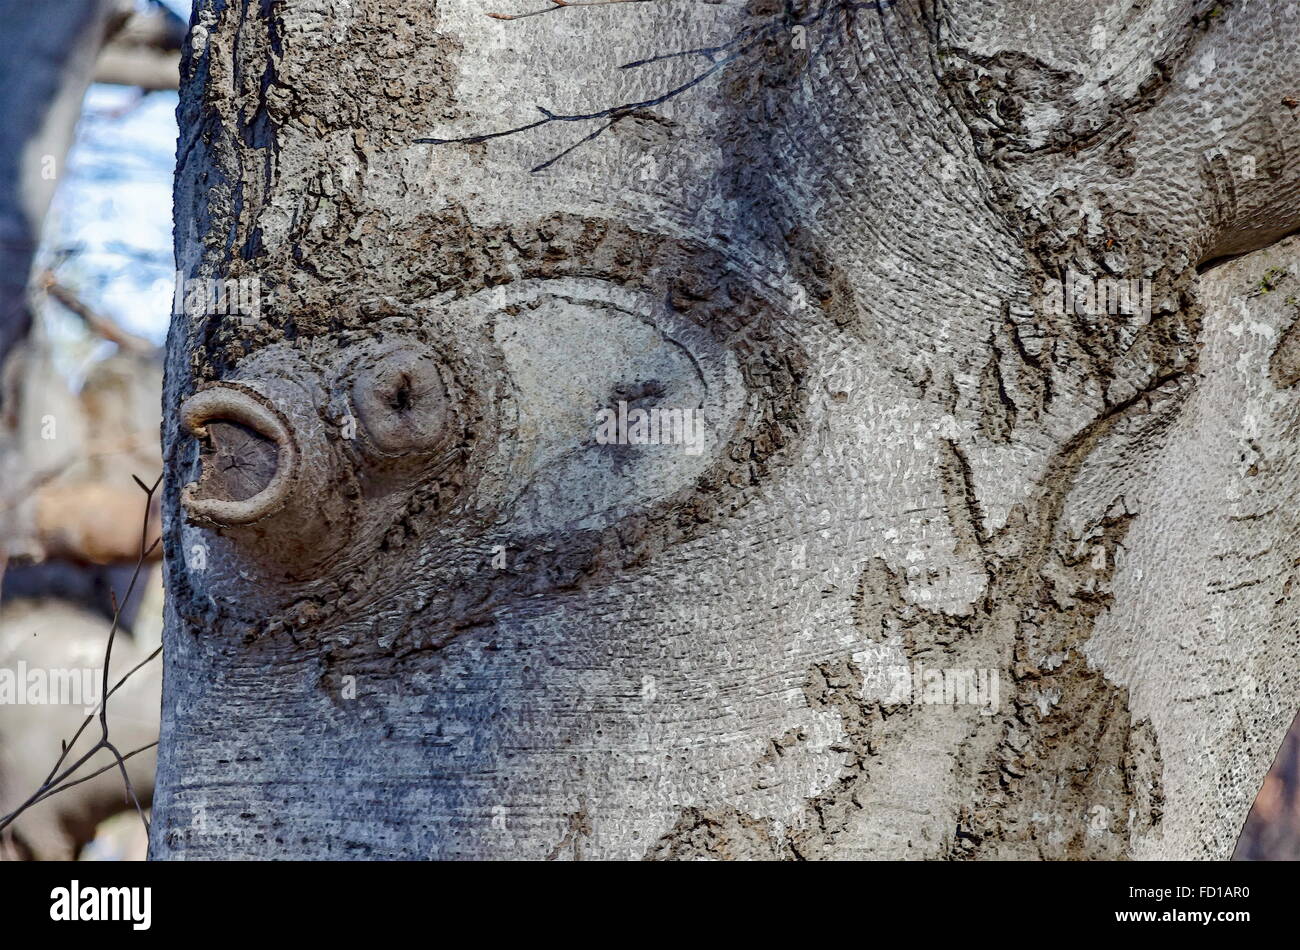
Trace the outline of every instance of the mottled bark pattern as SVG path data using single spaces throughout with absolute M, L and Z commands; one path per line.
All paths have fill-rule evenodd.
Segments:
M 1300 184 L 1300 5 L 1259 0 L 1114 2 L 648 3 L 565 9 L 517 21 L 491 20 L 477 1 L 199 2 L 183 67 L 176 231 L 179 266 L 191 277 L 260 280 L 264 306 L 254 321 L 190 311 L 172 325 L 166 405 L 170 574 L 164 726 L 152 848 L 156 857 L 914 858 L 1225 857 L 1300 698 L 1295 675 L 1296 345 Z M 597 410 L 616 404 L 698 408 L 706 419 L 704 448 L 597 444 Z M 898 668 L 993 670 L 1001 689 L 989 706 L 909 703 L 890 693 L 882 671 Z M 1090 314 L 1044 302 L 1068 274 L 1148 282 L 1150 309 Z M 418 143 L 469 137 L 626 103 L 644 104 L 590 121 L 557 121 L 480 142 Z M 197 543 L 209 552 L 202 570 L 177 556 Z M 607 131 L 545 165 L 606 121 Z M 714 64 L 711 77 L 661 101 Z

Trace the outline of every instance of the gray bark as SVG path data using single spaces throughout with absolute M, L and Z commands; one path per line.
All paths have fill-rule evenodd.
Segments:
M 501 22 L 468 1 L 247 4 L 202 0 L 182 66 L 176 233 L 177 264 L 189 277 L 260 280 L 260 312 L 246 319 L 195 300 L 172 326 L 164 407 L 168 589 L 164 714 L 152 850 L 154 857 L 1225 858 L 1298 703 L 1294 609 L 1298 336 L 1294 300 L 1300 215 L 1300 7 L 1290 2 L 879 3 L 615 4 Z M 699 408 L 707 420 L 704 449 L 597 443 L 596 412 L 621 400 L 636 407 Z M 1151 307 L 1093 314 L 1049 306 L 1050 283 L 1073 273 L 1151 282 Z M 896 671 L 997 674 L 998 696 L 960 705 L 900 694 Z M 419 144 L 487 133 L 622 105 L 603 119 L 554 122 L 476 143 Z M 731 43 L 720 50 L 618 69 L 631 60 Z M 534 171 L 609 120 L 609 130 Z

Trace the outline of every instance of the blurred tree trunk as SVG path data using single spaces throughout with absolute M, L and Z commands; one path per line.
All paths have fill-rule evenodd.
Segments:
M 502 22 L 471 1 L 239 4 L 200 0 L 183 64 L 175 230 L 178 265 L 197 289 L 171 327 L 166 394 L 167 672 L 153 854 L 159 858 L 338 857 L 1226 858 L 1300 698 L 1292 585 L 1300 559 L 1300 336 L 1295 328 L 1300 216 L 1300 33 L 1295 4 L 1172 2 L 1159 4 L 885 3 L 611 4 Z M 700 441 L 598 431 L 600 412 L 703 418 Z
M 0 610 L 0 670 L 42 673 L 50 671 L 81 675 L 101 669 L 108 625 L 100 611 L 87 610 L 59 597 L 9 599 Z M 94 838 L 97 824 L 127 807 L 122 779 L 115 768 L 33 806 L 0 836 L 0 861 L 21 856 L 39 860 L 75 860 L 83 846 Z M 40 787 L 60 753 L 61 741 L 71 740 L 88 712 L 84 705 L 51 702 L 38 705 L 6 705 L 0 720 L 0 816 L 7 815 Z M 128 680 L 109 702 L 111 736 L 124 754 L 156 741 L 161 677 L 156 659 Z M 156 645 L 145 636 L 120 636 L 114 646 L 113 682 L 146 658 Z M 152 791 L 156 757 L 152 749 L 128 759 L 128 772 L 137 795 L 147 809 Z M 89 750 L 99 738 L 98 726 L 87 729 L 69 753 L 69 763 Z M 76 777 L 86 777 L 114 761 L 106 752 L 100 752 Z M 147 574 L 139 583 L 150 586 Z
M 0 579 L 8 557 L 65 557 L 97 564 L 132 560 L 137 547 L 136 492 L 127 472 L 98 485 L 84 468 L 98 469 L 94 456 L 116 449 L 152 457 L 152 436 L 136 446 L 139 407 L 128 402 L 109 420 L 101 407 L 82 407 L 52 369 L 47 351 L 18 349 L 32 327 L 29 306 L 33 259 L 53 194 L 61 177 L 90 81 L 139 81 L 149 88 L 164 88 L 168 61 L 174 78 L 183 31 L 178 18 L 161 5 L 138 9 L 133 0 L 94 0 L 41 4 L 0 0 L 0 110 L 7 118 L 0 132 L 0 409 L 0 520 L 5 542 L 0 551 Z M 154 347 L 118 330 L 46 274 L 38 287 L 86 320 L 89 327 L 141 361 L 139 381 L 148 389 Z M 80 485 L 50 484 L 81 464 Z
M 174 15 L 160 8 L 138 10 L 132 0 L 62 0 L 46 3 L 0 0 L 0 253 L 0 575 L 4 604 L 0 612 L 0 668 L 10 674 L 21 668 L 44 672 L 100 667 L 112 608 L 108 588 L 124 595 L 120 565 L 133 563 L 139 552 L 142 496 L 130 477 L 156 478 L 159 369 L 154 349 L 118 331 L 50 280 L 42 285 L 123 351 L 94 366 L 77 394 L 55 368 L 49 341 L 32 339 L 29 294 L 33 260 L 53 193 L 61 179 L 87 87 L 93 78 L 166 88 L 167 60 L 175 76 L 179 36 Z M 73 858 L 94 833 L 96 821 L 123 808 L 121 778 L 109 773 L 35 807 L 5 832 L 0 857 Z M 0 816 L 31 796 L 84 715 L 81 707 L 51 704 L 7 706 L 0 720 Z M 156 663 L 142 671 L 114 698 L 118 741 L 128 750 L 156 738 L 159 674 Z M 129 636 L 141 595 L 139 589 L 125 611 L 113 671 L 123 674 L 154 645 Z M 153 753 L 135 757 L 129 765 L 138 792 L 147 803 L 152 787 Z M 106 62 L 102 48 L 109 37 L 118 37 Z M 148 586 L 149 566 L 140 585 Z
M 27 298 L 32 262 L 48 206 L 63 172 L 86 90 L 92 80 L 137 85 L 147 89 L 175 88 L 179 46 L 184 28 L 176 16 L 161 6 L 138 12 L 133 0 L 63 0 L 38 4 L 25 0 L 0 0 L 0 114 L 6 118 L 0 130 L 0 367 L 15 344 L 26 336 L 30 321 Z
M 6 117 L 0 132 L 0 366 L 17 341 L 25 337 L 30 323 L 27 301 L 28 282 L 44 216 L 64 167 L 64 162 L 115 0 L 68 0 L 56 3 L 32 3 L 27 0 L 1 0 L 0 5 L 0 113 Z

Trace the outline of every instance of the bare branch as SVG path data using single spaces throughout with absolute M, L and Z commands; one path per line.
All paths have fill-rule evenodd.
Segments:
M 520 14 L 505 14 L 492 12 L 486 13 L 486 16 L 500 20 L 516 20 L 554 12 L 567 7 L 585 7 L 609 5 L 623 3 L 632 3 L 653 2 L 653 0 L 571 0 L 550 0 L 554 5 L 548 8 L 544 8 Z
M 43 784 L 49 785 L 59 767 L 66 758 L 67 754 L 76 743 L 89 725 L 95 720 L 99 707 L 95 711 L 86 717 L 71 740 L 62 740 L 62 754 L 47 777 Z M 160 655 L 162 648 L 159 646 L 121 678 L 101 701 L 101 705 L 127 681 L 131 676 L 148 663 Z
M 621 120 L 639 111 L 651 109 L 686 92 L 732 64 L 769 38 L 801 28 L 816 27 L 831 14 L 843 14 L 846 24 L 854 11 L 869 8 L 881 13 L 895 4 L 897 0 L 827 0 L 821 8 L 801 19 L 789 10 L 762 26 L 744 27 L 727 43 L 661 54 L 623 64 L 619 69 L 633 69 L 659 62 L 697 56 L 705 58 L 710 65 L 686 81 L 654 97 L 634 102 L 626 102 L 588 113 L 559 114 L 537 105 L 543 119 L 500 131 L 452 138 L 419 138 L 414 143 L 435 145 L 480 143 L 493 139 L 525 132 L 556 122 L 578 122 L 608 120 L 602 126 L 531 169 L 532 174 L 550 167 L 582 145 L 594 139 Z M 502 20 L 512 20 L 539 15 L 571 6 L 597 6 L 615 3 L 646 2 L 651 0 L 591 0 L 571 3 L 564 0 L 552 0 L 554 6 L 517 15 L 490 13 L 486 15 Z M 808 58 L 809 63 L 824 52 L 835 32 L 833 21 Z
M 105 651 L 102 688 L 103 696 L 97 712 L 102 734 L 94 746 L 70 765 L 60 771 L 70 752 L 95 716 L 88 715 L 70 741 L 62 742 L 60 755 L 45 780 L 37 790 L 14 811 L 0 818 L 0 833 L 31 807 L 58 792 L 87 780 L 68 781 L 74 774 L 101 750 L 108 750 L 116 758 L 113 766 L 120 769 L 128 802 L 133 802 L 148 832 L 149 825 L 125 767 L 125 758 L 110 740 L 107 707 L 109 698 L 137 671 L 161 653 L 161 646 L 135 666 L 110 689 L 109 680 L 112 650 L 121 617 L 120 605 L 115 592 L 111 592 L 114 610 Z M 133 476 L 146 495 L 140 539 L 139 554 L 123 602 L 129 601 L 147 559 L 160 542 L 160 538 L 148 543 L 149 515 L 154 497 L 162 481 L 161 473 L 151 487 L 146 487 L 138 477 Z
M 117 748 L 111 742 L 105 741 L 104 746 L 114 757 L 121 774 L 125 789 L 127 803 L 133 803 L 144 828 L 146 835 L 150 834 L 150 825 L 135 791 L 127 771 L 124 758 Z
M 71 788 L 89 781 L 119 766 L 116 758 L 115 761 L 84 777 L 70 781 L 49 790 L 39 798 L 38 802 Z M 120 759 L 124 761 L 155 747 L 160 743 L 156 740 L 120 756 Z
M 91 330 L 125 350 L 148 356 L 156 355 L 157 349 L 152 343 L 121 328 L 111 319 L 95 311 L 81 300 L 74 292 L 62 285 L 52 271 L 44 270 L 36 280 L 38 286 L 67 309 L 81 318 Z

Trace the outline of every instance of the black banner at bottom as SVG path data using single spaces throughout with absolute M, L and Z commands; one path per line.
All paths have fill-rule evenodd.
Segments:
M 539 868 L 536 864 L 318 863 L 82 863 L 0 863 L 0 892 L 8 946 L 22 947 L 21 935 L 30 930 L 70 936 L 183 937 L 225 934 L 343 939 L 439 921 L 439 928 L 489 928 L 483 935 L 496 938 L 513 926 L 538 938 L 556 926 L 647 929 L 692 924 L 696 938 L 714 925 L 732 941 L 751 926 L 765 932 L 775 914 L 792 923 L 803 916 L 823 927 L 836 918 L 868 939 L 918 927 L 943 940 L 935 926 L 964 941 L 986 927 L 1047 925 L 1080 938 L 1105 933 L 1176 934 L 1181 941 L 1194 930 L 1213 940 L 1230 940 L 1256 926 L 1294 927 L 1297 915 L 1291 866 L 1238 863 L 1083 864 L 975 863 L 828 863 L 823 865 L 657 866 Z

